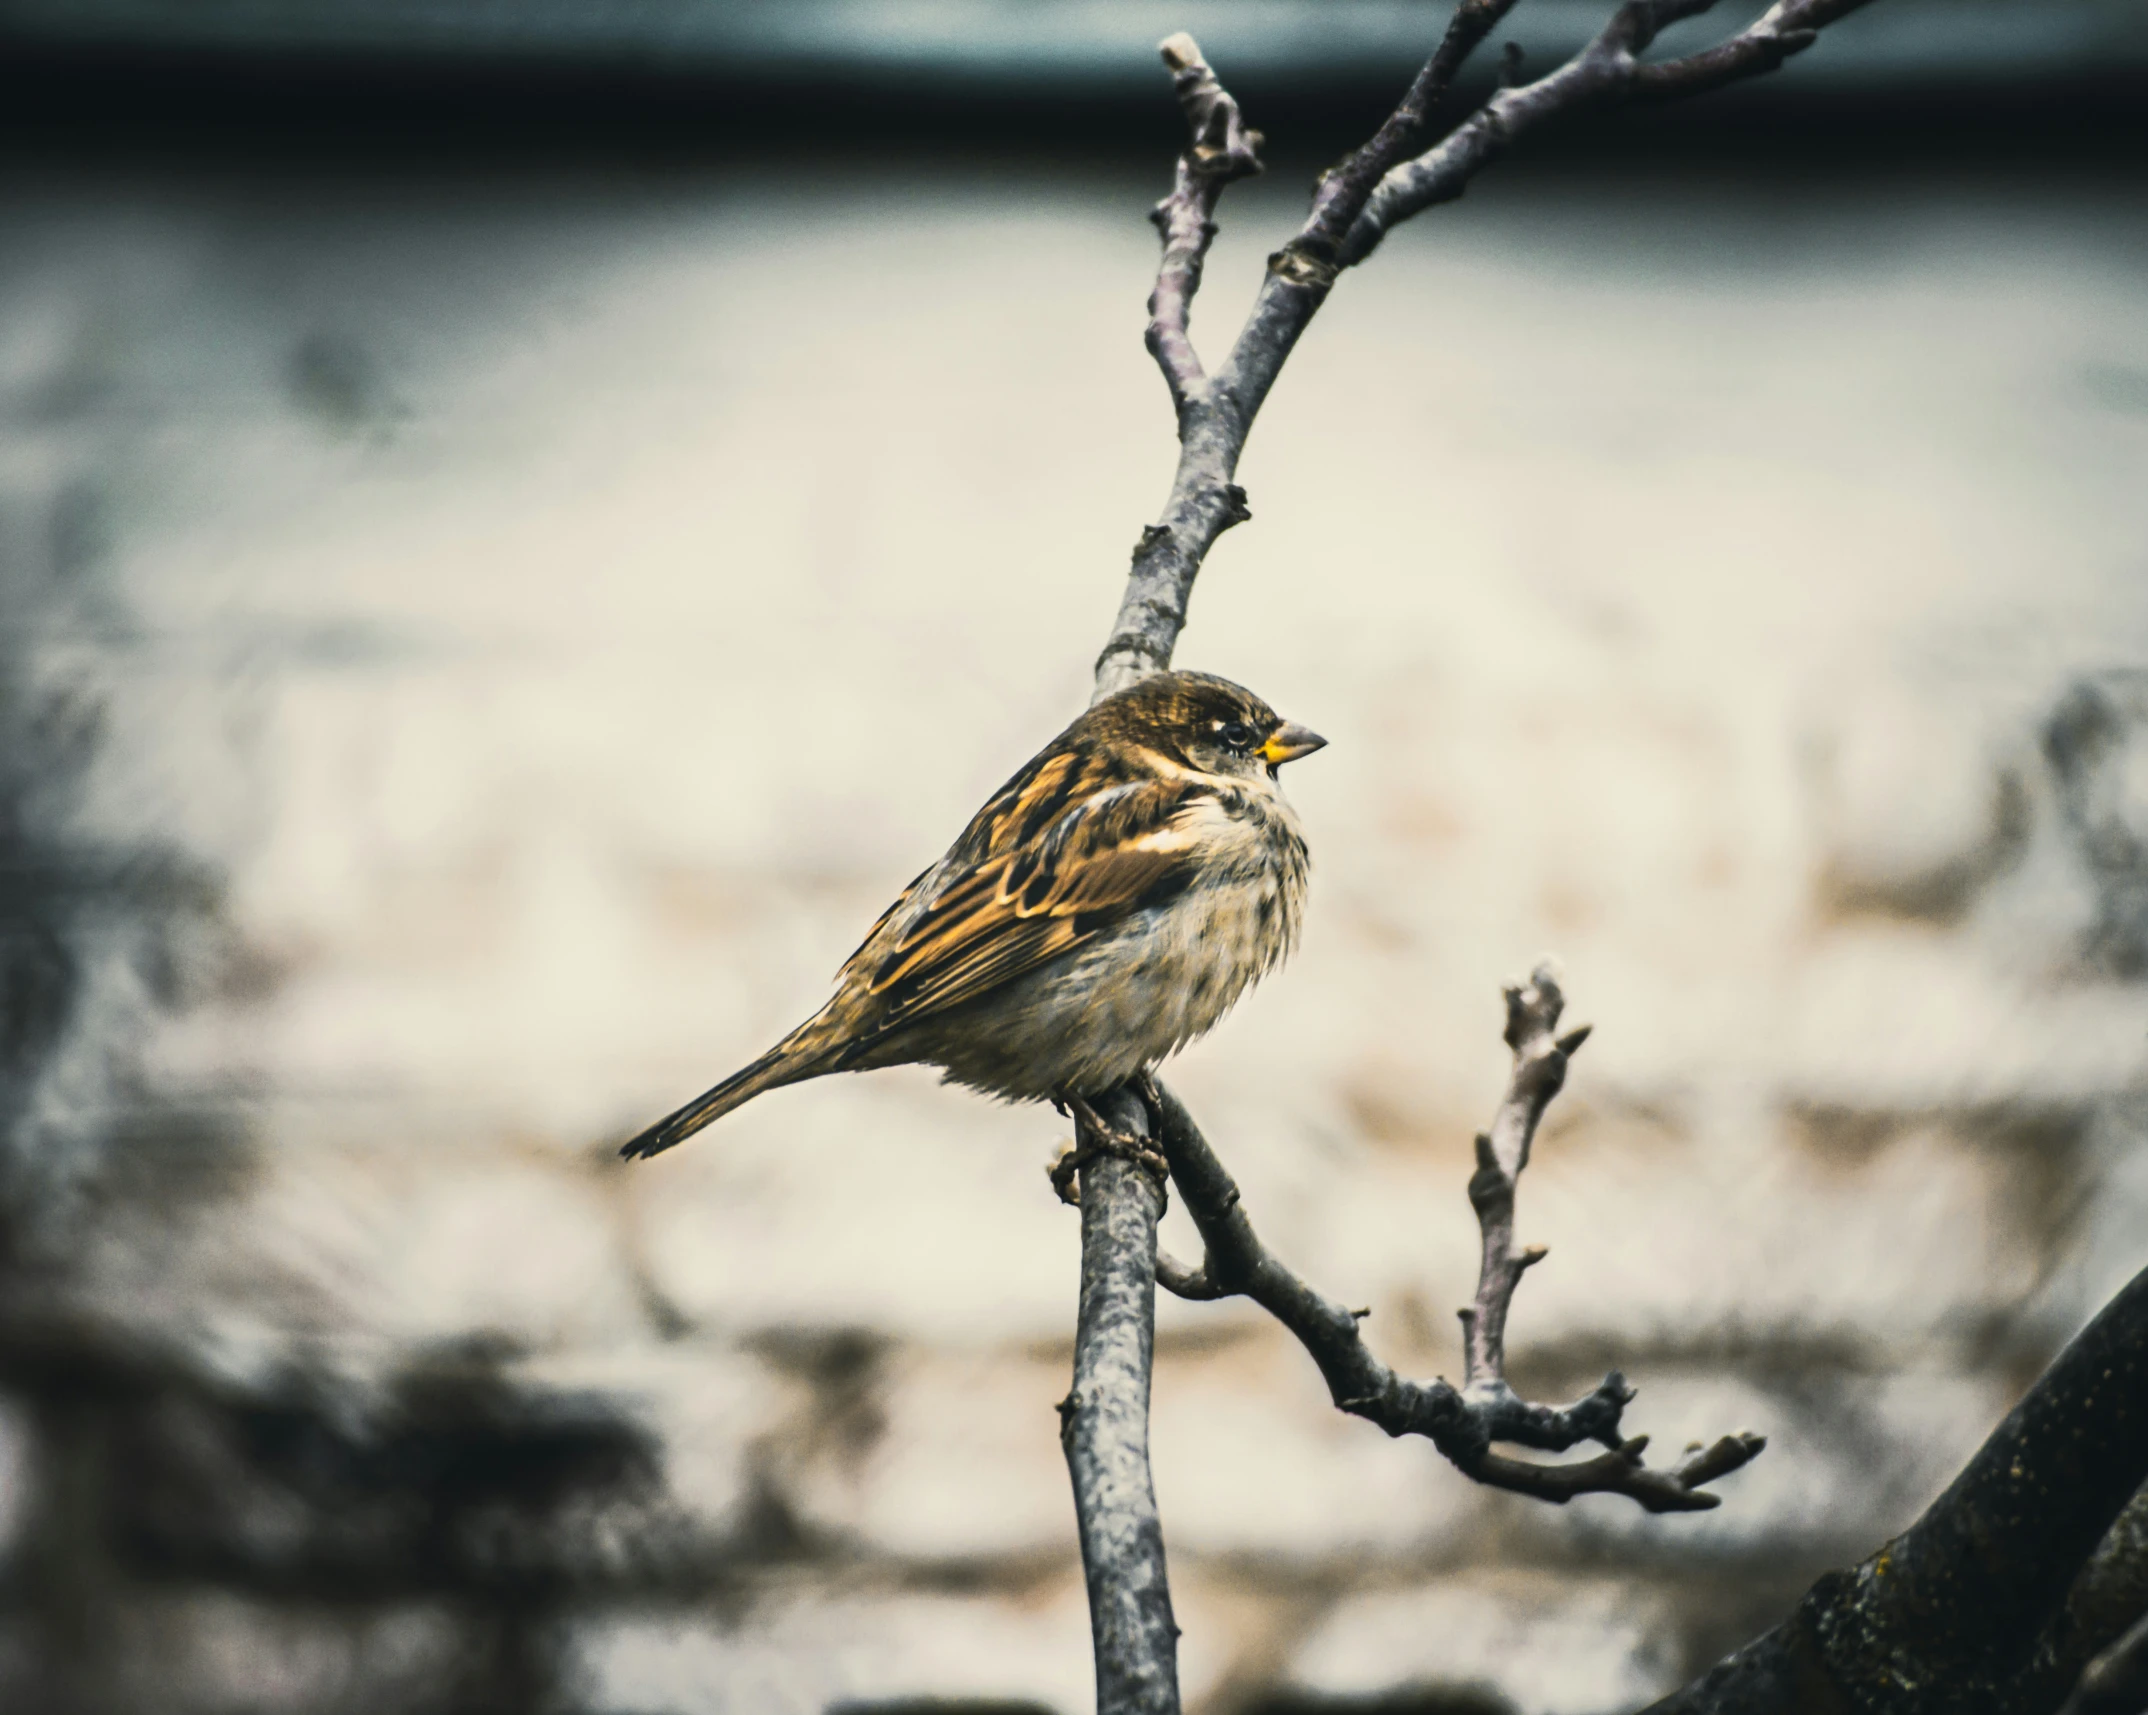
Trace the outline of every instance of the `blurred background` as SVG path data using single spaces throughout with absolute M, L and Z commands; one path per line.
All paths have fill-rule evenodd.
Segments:
M 952 0 L 0 0 L 0 1685 L 9 1708 L 63 1715 L 1086 1709 L 1088 1634 L 1055 1414 L 1070 1362 L 1078 1229 L 1043 1177 L 1064 1124 L 893 1072 L 782 1091 L 660 1162 L 626 1170 L 612 1146 L 808 1013 L 865 925 L 998 782 L 1081 706 L 1135 537 L 1169 483 L 1171 417 L 1139 336 L 1178 123 L 1153 42 L 1190 26 L 1270 139 L 1270 175 L 1230 192 L 1195 331 L 1217 354 L 1321 163 L 1375 125 L 1444 18 L 1418 4 Z M 1522 1189 L 1521 1236 L 1552 1248 L 1517 1301 L 1514 1379 L 1563 1398 L 1621 1364 L 1659 1450 L 1744 1427 L 1772 1441 L 1711 1514 L 1656 1520 L 1603 1496 L 1559 1510 L 1472 1488 L 1432 1453 L 1335 1414 L 1304 1355 L 1242 1306 L 1163 1304 L 1153 1437 L 1191 1707 L 1205 1715 L 1589 1715 L 1634 1708 L 1781 1616 L 1809 1581 L 1912 1520 L 2066 1337 L 2148 1252 L 2148 13 L 2122 0 L 1881 0 L 1767 83 L 1546 134 L 1347 276 L 1285 373 L 1244 461 L 1255 518 L 1212 557 L 1179 659 L 1241 679 L 1333 741 L 1288 775 L 1317 859 L 1304 952 L 1173 1071 L 1279 1254 L 1351 1305 L 1398 1368 L 1451 1375 L 1475 1261 L 1468 1150 L 1504 1079 L 1497 984 L 1554 951 L 1591 1039 Z M 1542 71 L 1608 7 L 1525 0 L 1508 31 Z

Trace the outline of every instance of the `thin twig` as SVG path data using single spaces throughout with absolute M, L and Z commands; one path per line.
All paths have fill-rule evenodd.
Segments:
M 1209 1277 L 1204 1268 L 1190 1268 L 1167 1253 L 1159 1251 L 1155 1268 L 1156 1281 L 1175 1296 L 1190 1301 L 1211 1301 L 1234 1295 L 1230 1291 Z
M 1740 1432 L 1691 1449 L 1671 1468 L 1644 1465 L 1648 1437 L 1623 1438 L 1620 1419 L 1635 1392 L 1615 1370 L 1592 1392 L 1564 1408 L 1532 1404 L 1515 1395 L 1504 1376 L 1504 1331 L 1515 1286 L 1542 1251 L 1514 1251 L 1515 1188 L 1543 1113 L 1564 1082 L 1568 1062 L 1589 1032 L 1556 1033 L 1564 1001 L 1551 970 L 1540 966 L 1528 983 L 1507 988 L 1506 1040 L 1514 1055 L 1509 1083 L 1490 1130 L 1478 1139 L 1478 1169 L 1469 1186 L 1483 1245 L 1479 1285 L 1472 1305 L 1461 1313 L 1468 1341 L 1464 1386 L 1403 1380 L 1369 1351 L 1356 1315 L 1314 1290 L 1266 1251 L 1243 1209 L 1237 1188 L 1178 1098 L 1151 1079 L 1147 1099 L 1161 1121 L 1158 1139 L 1207 1250 L 1199 1270 L 1158 1266 L 1159 1283 L 1188 1297 L 1246 1296 L 1270 1312 L 1303 1344 L 1322 1372 L 1336 1406 L 1396 1434 L 1421 1434 L 1476 1481 L 1558 1503 L 1589 1492 L 1623 1494 L 1651 1512 L 1706 1510 L 1720 1502 L 1705 1486 L 1751 1462 L 1766 1446 L 1763 1436 Z M 1587 1442 L 1599 1442 L 1607 1451 L 1577 1464 L 1543 1464 L 1494 1453 L 1495 1442 L 1558 1453 Z
M 1514 1251 L 1515 1200 L 1519 1176 L 1527 1164 L 1536 1129 L 1548 1104 L 1563 1086 L 1568 1063 L 1590 1034 L 1586 1026 L 1560 1037 L 1555 1034 L 1564 999 L 1550 969 L 1541 965 L 1527 984 L 1509 985 L 1504 991 L 1508 1016 L 1503 1038 L 1515 1055 L 1508 1088 L 1490 1130 L 1476 1137 L 1477 1168 L 1467 1189 L 1480 1226 L 1481 1250 L 1480 1280 L 1472 1305 L 1459 1312 L 1465 1335 L 1465 1391 L 1505 1389 L 1504 1332 L 1513 1295 L 1524 1272 L 1548 1254 L 1542 1247 Z
M 1460 0 L 1440 43 L 1397 106 L 1369 141 L 1321 176 L 1305 223 L 1287 247 L 1332 263 L 1367 200 L 1384 176 L 1411 153 L 1435 108 L 1473 52 L 1512 9 L 1518 0 Z
M 1471 178 L 1526 131 L 1575 108 L 1633 98 L 1664 101 L 1696 95 L 1743 77 L 1771 71 L 1815 42 L 1821 29 L 1871 0 L 1782 0 L 1747 28 L 1712 48 L 1651 66 L 1639 57 L 1668 25 L 1711 10 L 1716 0 L 1627 0 L 1589 44 L 1542 79 L 1497 91 L 1478 111 L 1433 149 L 1390 170 L 1370 195 L 1337 252 L 1344 267 L 1363 261 L 1391 228 L 1427 208 L 1461 196 Z
M 1659 100 L 1688 96 L 1769 69 L 1810 45 L 1817 31 L 1870 0 L 1783 0 L 1753 25 L 1710 50 L 1650 67 L 1638 57 L 1667 25 L 1709 9 L 1715 0 L 1628 0 L 1589 46 L 1542 80 L 1501 90 L 1442 142 L 1413 159 L 1406 159 L 1463 64 L 1512 8 L 1513 0 L 1460 0 L 1436 51 L 1374 137 L 1322 177 L 1304 225 L 1271 258 L 1253 308 L 1222 367 L 1208 374 L 1195 354 L 1187 328 L 1221 184 L 1189 177 L 1183 156 L 1175 188 L 1160 210 L 1166 252 L 1151 306 L 1150 340 L 1178 411 L 1180 454 L 1162 517 L 1142 530 L 1114 628 L 1097 662 L 1097 694 L 1107 695 L 1169 665 L 1201 565 L 1223 532 L 1251 516 L 1236 470 L 1251 427 L 1281 368 L 1342 269 L 1364 259 L 1394 225 L 1435 203 L 1451 199 L 1522 130 L 1587 103 L 1628 96 Z M 1163 56 L 1184 90 L 1192 76 L 1201 106 L 1187 105 L 1197 149 L 1205 128 L 1222 124 L 1220 159 L 1236 160 L 1227 138 L 1256 139 L 1192 38 L 1180 33 L 1163 44 Z
M 1787 59 L 1811 46 L 1822 29 L 1870 0 L 1780 0 L 1748 28 L 1714 47 L 1670 61 L 1637 67 L 1630 92 L 1635 98 L 1654 100 L 1681 98 L 1702 93 L 1739 78 L 1773 71 Z
M 1205 375 L 1189 334 L 1190 304 L 1199 287 L 1205 258 L 1216 231 L 1213 215 L 1224 186 L 1235 179 L 1260 173 L 1260 134 L 1245 128 L 1237 102 L 1221 86 L 1192 36 L 1182 33 L 1164 40 L 1159 51 L 1174 75 L 1176 92 L 1188 124 L 1189 143 L 1178 159 L 1173 190 L 1150 213 L 1164 244 L 1157 282 L 1150 298 L 1146 344 L 1163 372 L 1176 410 L 1182 413 L 1205 385 Z
M 1334 278 L 1333 250 L 1384 173 L 1406 153 L 1453 76 L 1516 0 L 1462 0 L 1434 54 L 1376 137 L 1323 177 L 1305 226 L 1274 258 L 1254 313 L 1216 377 L 1206 376 L 1187 333 L 1191 299 L 1198 287 L 1221 183 L 1188 173 L 1204 132 L 1221 124 L 1219 164 L 1232 159 L 1227 140 L 1235 134 L 1248 140 L 1244 158 L 1255 159 L 1260 134 L 1244 130 L 1238 108 L 1189 35 L 1175 34 L 1159 47 L 1185 102 L 1195 147 L 1181 158 L 1173 192 L 1156 212 L 1166 247 L 1151 308 L 1149 343 L 1173 392 L 1181 451 L 1163 519 L 1141 533 L 1114 629 L 1096 663 L 1097 696 L 1108 695 L 1168 666 L 1186 618 L 1192 585 L 1205 556 L 1224 531 L 1250 517 L 1245 491 L 1232 480 L 1247 434 L 1278 370 Z M 1270 301 L 1278 280 L 1294 283 L 1292 292 Z

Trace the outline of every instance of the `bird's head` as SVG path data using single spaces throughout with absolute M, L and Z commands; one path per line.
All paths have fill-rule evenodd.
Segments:
M 1285 763 L 1323 747 L 1326 741 L 1308 728 L 1282 718 L 1258 696 L 1227 680 L 1205 673 L 1177 671 L 1155 674 L 1097 705 L 1086 719 L 1114 737 L 1149 749 L 1203 773 L 1254 778 L 1271 775 Z

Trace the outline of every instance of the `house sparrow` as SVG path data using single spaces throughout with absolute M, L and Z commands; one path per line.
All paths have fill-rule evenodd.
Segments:
M 831 1002 L 751 1064 L 634 1138 L 620 1152 L 629 1159 L 660 1153 L 766 1090 L 830 1073 L 918 1062 L 943 1068 L 947 1079 L 1007 1099 L 1082 1103 L 1143 1072 L 1213 1026 L 1246 989 L 1294 947 L 1309 864 L 1297 817 L 1277 787 L 1276 770 L 1326 743 L 1239 686 L 1205 673 L 1157 674 L 1092 706 L 985 803 L 948 853 L 904 889 L 841 969 Z

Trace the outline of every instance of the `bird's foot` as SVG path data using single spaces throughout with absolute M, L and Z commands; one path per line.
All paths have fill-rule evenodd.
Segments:
M 1146 1138 L 1108 1122 L 1083 1098 L 1069 1094 L 1055 1099 L 1055 1104 L 1077 1120 L 1077 1140 L 1060 1153 L 1048 1173 L 1061 1202 L 1079 1207 L 1078 1175 L 1082 1167 L 1101 1156 L 1115 1156 L 1142 1168 L 1155 1178 L 1160 1190 L 1168 1186 L 1169 1162 Z

